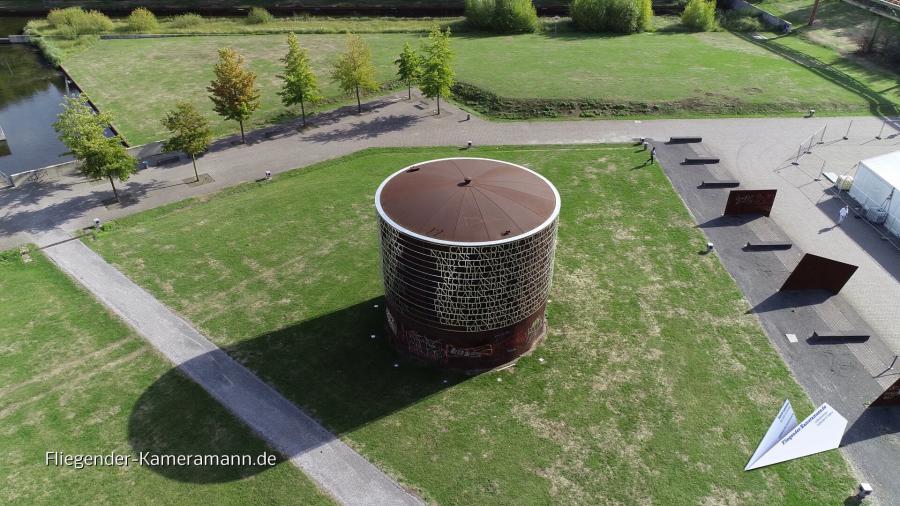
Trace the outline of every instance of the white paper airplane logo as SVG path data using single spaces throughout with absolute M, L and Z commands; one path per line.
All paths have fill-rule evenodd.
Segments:
M 842 438 L 848 421 L 825 402 L 819 406 L 815 411 L 799 424 L 789 401 L 787 399 L 745 468 L 745 471 L 767 466 L 837 448 Z

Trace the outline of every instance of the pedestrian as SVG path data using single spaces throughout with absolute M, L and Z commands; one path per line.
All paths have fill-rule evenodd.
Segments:
M 650 156 L 649 159 L 647 163 L 651 164 L 651 165 L 655 162 L 656 148 L 654 147 L 653 146 L 650 152 Z
M 839 214 L 839 218 L 837 224 L 840 226 L 849 213 L 849 206 L 846 205 L 840 209 Z

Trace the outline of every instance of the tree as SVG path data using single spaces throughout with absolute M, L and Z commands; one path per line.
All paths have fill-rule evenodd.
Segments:
M 419 80 L 421 90 L 428 97 L 437 100 L 437 114 L 440 115 L 440 98 L 449 96 L 454 80 L 454 73 L 452 67 L 453 52 L 450 46 L 450 39 L 451 33 L 449 27 L 444 31 L 434 25 L 423 48 L 422 72 Z
M 283 104 L 288 107 L 299 104 L 301 108 L 303 126 L 306 127 L 305 103 L 314 103 L 321 100 L 317 79 L 312 69 L 309 57 L 305 49 L 301 48 L 294 33 L 288 33 L 288 52 L 281 60 L 285 66 L 284 73 L 278 76 L 283 82 L 282 89 L 279 93 Z
M 407 41 L 398 59 L 394 62 L 398 68 L 398 77 L 408 85 L 408 96 L 411 100 L 411 86 L 418 80 L 421 70 L 421 61 L 418 55 Z
M 218 50 L 219 60 L 215 66 L 215 78 L 207 89 L 210 93 L 210 98 L 214 105 L 214 111 L 226 119 L 238 121 L 240 125 L 242 142 L 246 143 L 243 124 L 259 106 L 260 92 L 255 86 L 256 74 L 243 68 L 244 58 L 231 48 L 222 48 Z
M 349 34 L 347 41 L 347 51 L 341 55 L 335 63 L 331 75 L 332 80 L 338 83 L 343 92 L 348 94 L 355 91 L 358 105 L 358 112 L 361 113 L 360 90 L 373 91 L 379 87 L 375 77 L 375 68 L 371 58 L 371 51 L 367 44 L 358 36 Z
M 189 101 L 179 101 L 173 110 L 169 111 L 162 121 L 163 126 L 170 131 L 171 137 L 164 141 L 164 150 L 169 151 L 181 151 L 191 156 L 195 175 L 195 180 L 199 182 L 199 176 L 196 161 L 196 156 L 208 149 L 212 139 L 212 134 L 209 122 Z
M 120 138 L 106 136 L 105 132 L 112 119 L 107 113 L 95 113 L 84 96 L 70 97 L 66 98 L 63 110 L 53 126 L 62 142 L 69 148 L 70 152 L 79 161 L 79 169 L 82 174 L 91 179 L 107 178 L 111 184 L 116 202 L 120 200 L 113 178 L 125 182 L 135 170 L 135 160 L 128 153 Z

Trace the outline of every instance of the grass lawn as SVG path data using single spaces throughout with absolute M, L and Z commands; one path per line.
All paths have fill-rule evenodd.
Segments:
M 186 318 L 231 354 L 323 422 L 379 466 L 441 504 L 690 504 L 829 504 L 841 501 L 853 490 L 853 477 L 838 452 L 830 452 L 752 472 L 741 470 L 785 398 L 791 398 L 801 415 L 811 412 L 811 404 L 770 345 L 731 278 L 715 257 L 695 253 L 705 241 L 660 170 L 641 167 L 646 155 L 629 146 L 529 147 L 479 148 L 475 154 L 525 164 L 553 180 L 562 197 L 556 270 L 548 312 L 549 336 L 534 352 L 509 370 L 468 378 L 417 367 L 395 357 L 383 339 L 384 318 L 373 195 L 383 177 L 418 160 L 459 155 L 457 148 L 384 149 L 366 151 L 282 175 L 269 184 L 248 184 L 118 220 L 90 246 Z
M 454 39 L 457 78 L 509 98 L 596 99 L 611 102 L 639 102 L 649 108 L 661 105 L 676 115 L 799 114 L 812 106 L 822 113 L 869 113 L 866 99 L 796 64 L 726 32 L 696 34 L 659 32 L 622 37 L 586 36 L 572 34 L 501 36 L 490 37 L 459 34 Z M 277 95 L 281 65 L 278 60 L 285 51 L 284 35 L 256 35 L 252 36 L 218 36 L 139 40 L 104 40 L 65 58 L 65 67 L 102 109 L 114 113 L 119 129 L 133 145 L 160 139 L 166 134 L 158 121 L 177 99 L 188 98 L 214 118 L 205 89 L 211 79 L 218 47 L 231 46 L 246 56 L 262 90 L 262 106 L 251 122 L 257 126 L 287 117 Z M 310 50 L 326 96 L 338 100 L 338 88 L 327 79 L 330 64 L 346 43 L 343 35 L 300 35 L 301 44 Z M 381 82 L 394 78 L 393 62 L 405 41 L 420 39 L 418 34 L 367 34 Z M 238 125 L 214 119 L 216 135 L 235 132 Z
M 325 505 L 330 503 L 300 471 L 284 461 L 272 468 L 251 466 L 219 467 L 144 467 L 136 460 L 126 467 L 45 467 L 45 451 L 59 451 L 68 454 L 127 454 L 136 457 L 141 450 L 155 454 L 245 454 L 255 456 L 270 450 L 195 384 L 173 371 L 168 363 L 59 271 L 39 252 L 31 252 L 31 263 L 23 263 L 16 254 L 0 252 L 0 345 L 3 351 L 0 357 L 0 451 L 4 459 L 0 471 L 2 504 L 140 504 L 294 502 Z

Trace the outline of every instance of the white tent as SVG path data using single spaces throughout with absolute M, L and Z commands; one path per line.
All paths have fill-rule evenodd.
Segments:
M 882 214 L 877 209 L 883 209 L 886 214 L 885 226 L 894 234 L 900 237 L 900 180 L 900 150 L 887 154 L 863 160 L 858 164 L 858 170 L 849 193 L 858 202 L 863 206 L 867 217 L 872 218 L 876 214 Z

